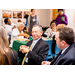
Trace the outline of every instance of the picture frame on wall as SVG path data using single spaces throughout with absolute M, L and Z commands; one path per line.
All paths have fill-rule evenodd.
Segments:
M 2 17 L 5 18 L 11 18 L 12 11 L 10 10 L 3 10 L 2 13 Z
M 22 18 L 22 11 L 13 11 L 13 18 Z

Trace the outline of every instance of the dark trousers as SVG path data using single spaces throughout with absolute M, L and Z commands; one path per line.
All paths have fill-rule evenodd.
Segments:
M 56 44 L 55 35 L 53 37 L 52 45 L 51 49 L 52 47 L 51 51 L 52 49 L 52 54 L 55 54 L 55 48 Z

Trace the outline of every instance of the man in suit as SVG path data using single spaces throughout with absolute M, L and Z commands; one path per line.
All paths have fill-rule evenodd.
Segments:
M 44 61 L 40 64 L 45 65 L 74 65 L 75 63 L 75 48 L 74 37 L 74 33 L 73 29 L 72 29 L 68 27 L 62 27 L 64 28 L 59 28 L 55 36 L 56 44 L 57 42 L 57 47 L 61 49 L 61 50 L 55 59 L 54 58 L 51 62 L 47 61 Z
M 24 56 L 22 57 L 24 61 L 24 64 L 27 64 L 27 65 L 41 65 L 42 60 L 43 61 L 46 60 L 46 57 L 48 53 L 48 50 L 49 50 L 49 45 L 46 42 L 44 42 L 44 40 L 42 40 L 41 35 L 42 35 L 43 31 L 42 31 L 42 27 L 40 25 L 34 25 L 32 29 L 32 37 L 33 37 L 33 40 L 30 41 L 26 44 L 26 46 L 24 46 L 22 45 L 22 46 L 20 46 L 20 51 L 22 51 L 22 54 L 20 53 L 20 56 Z M 23 64 L 23 61 L 22 61 L 22 64 Z M 25 58 L 25 56 L 27 57 Z M 24 58 L 23 57 L 24 57 Z M 25 59 L 24 58 L 25 58 Z

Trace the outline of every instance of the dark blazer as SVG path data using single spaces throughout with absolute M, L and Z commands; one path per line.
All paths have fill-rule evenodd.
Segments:
M 66 51 L 58 58 L 59 55 L 59 56 L 62 50 L 59 53 L 56 58 L 51 62 L 51 65 L 75 65 L 75 43 L 73 43 L 72 45 L 68 47 L 68 49 L 66 49 Z M 57 59 L 58 58 L 58 59 Z
M 42 41 L 42 37 L 36 44 L 32 50 L 33 51 L 29 51 L 27 56 L 28 58 L 28 65 L 41 65 L 41 62 L 46 60 L 47 54 L 48 54 L 49 46 L 43 39 Z M 30 47 L 32 43 L 33 40 L 30 41 L 25 45 L 28 46 Z M 21 55 L 21 54 L 20 52 L 20 57 Z M 24 54 L 22 54 L 22 55 L 26 55 Z M 23 58 L 23 57 L 22 56 L 22 58 Z

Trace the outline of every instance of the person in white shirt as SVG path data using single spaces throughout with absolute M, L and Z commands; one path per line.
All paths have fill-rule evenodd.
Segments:
M 29 35 L 24 33 L 23 32 L 24 26 L 22 22 L 18 22 L 16 25 L 16 28 L 13 29 L 11 36 L 11 42 L 10 47 L 12 48 L 13 41 L 18 39 L 19 37 L 21 39 L 25 37 L 28 38 L 29 38 Z
M 5 24 L 4 27 L 6 31 L 8 40 L 9 40 L 9 44 L 10 42 L 12 30 L 15 28 L 15 24 L 12 24 L 9 18 L 5 18 L 4 21 Z
M 55 21 L 51 21 L 50 26 L 46 31 L 44 34 L 47 35 L 47 38 L 53 38 L 53 37 L 56 33 L 56 28 L 55 30 L 56 26 Z

